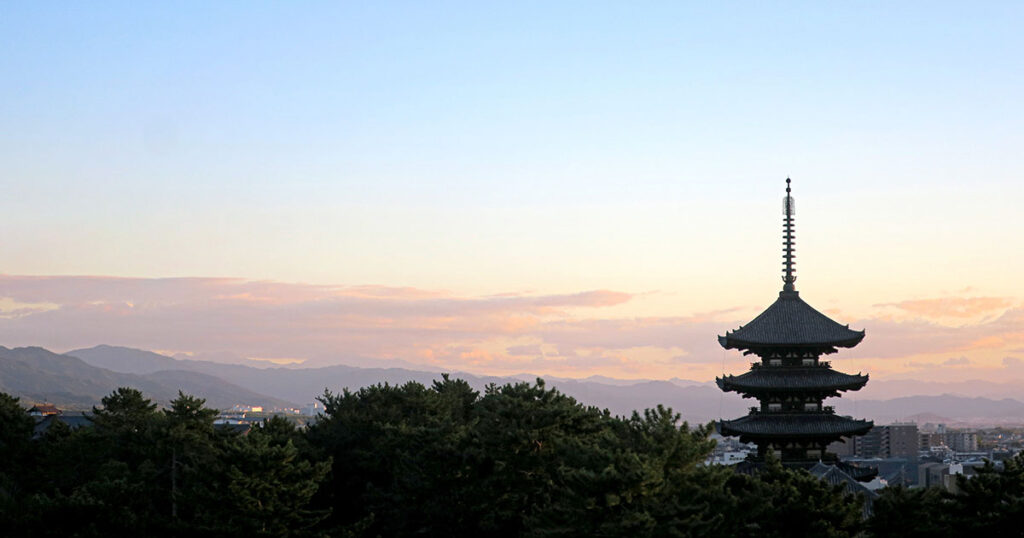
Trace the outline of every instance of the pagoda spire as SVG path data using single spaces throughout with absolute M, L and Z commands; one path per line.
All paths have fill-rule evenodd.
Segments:
M 786 182 L 786 195 L 783 201 L 784 229 L 784 234 L 783 279 L 784 283 L 783 292 L 796 292 L 795 287 L 796 276 L 795 275 L 795 230 L 794 226 L 795 208 L 795 201 L 791 195 L 791 179 L 787 177 Z

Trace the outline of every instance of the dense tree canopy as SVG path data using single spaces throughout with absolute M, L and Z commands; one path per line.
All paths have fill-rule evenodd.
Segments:
M 57 536 L 393 536 L 416 535 L 572 536 L 887 536 L 1019 535 L 1024 501 L 1024 455 L 1007 463 L 1004 472 L 988 466 L 974 479 L 961 479 L 958 496 L 929 489 L 888 488 L 874 504 L 874 517 L 862 519 L 863 500 L 806 474 L 770 461 L 756 476 L 740 474 L 727 467 L 703 464 L 713 447 L 707 426 L 690 427 L 673 411 L 660 407 L 622 418 L 582 404 L 538 382 L 488 387 L 481 395 L 463 381 L 444 377 L 429 387 L 416 383 L 376 386 L 322 395 L 325 412 L 313 426 L 299 430 L 290 420 L 275 416 L 245 435 L 213 426 L 216 413 L 201 399 L 182 394 L 162 410 L 135 389 L 119 388 L 94 409 L 91 426 L 72 431 L 57 421 L 43 434 L 34 434 L 34 421 L 16 399 L 0 393 L 0 528 L 8 535 Z

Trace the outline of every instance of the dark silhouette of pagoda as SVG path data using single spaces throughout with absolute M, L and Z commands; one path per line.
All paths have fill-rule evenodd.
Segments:
M 795 210 L 789 178 L 783 203 L 784 225 L 783 288 L 775 302 L 749 323 L 718 338 L 724 349 L 736 349 L 759 357 L 760 361 L 752 364 L 750 371 L 738 376 L 726 375 L 715 380 L 722 391 L 734 391 L 746 398 L 755 398 L 760 402 L 748 415 L 732 420 L 722 420 L 716 425 L 722 435 L 739 436 L 741 442 L 754 442 L 758 447 L 758 459 L 762 461 L 768 451 L 773 451 L 786 465 L 808 467 L 821 460 L 836 460 L 836 456 L 826 453 L 827 445 L 842 438 L 865 434 L 873 427 L 873 422 L 836 415 L 832 407 L 822 405 L 824 398 L 840 396 L 841 391 L 858 390 L 868 382 L 868 375 L 850 375 L 832 369 L 829 362 L 820 360 L 820 356 L 856 346 L 866 334 L 838 323 L 813 308 L 801 299 L 795 288 L 794 220 Z

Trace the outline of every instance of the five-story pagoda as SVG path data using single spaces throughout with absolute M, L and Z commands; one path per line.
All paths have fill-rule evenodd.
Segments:
M 758 447 L 758 456 L 760 460 L 771 450 L 787 465 L 808 466 L 820 460 L 836 458 L 826 453 L 827 445 L 842 438 L 865 434 L 873 426 L 873 422 L 836 415 L 833 408 L 821 405 L 825 398 L 840 396 L 841 391 L 858 390 L 868 382 L 868 375 L 851 375 L 833 370 L 829 362 L 820 360 L 820 356 L 856 346 L 864 338 L 864 331 L 855 331 L 832 320 L 803 301 L 795 288 L 794 207 L 789 178 L 783 203 L 784 225 L 783 288 L 775 302 L 749 323 L 718 338 L 724 349 L 736 349 L 759 357 L 760 361 L 752 364 L 750 371 L 738 376 L 726 375 L 715 380 L 722 391 L 734 391 L 746 398 L 755 398 L 760 402 L 748 415 L 732 420 L 722 420 L 716 425 L 723 435 L 738 436 L 742 442 L 754 442 Z

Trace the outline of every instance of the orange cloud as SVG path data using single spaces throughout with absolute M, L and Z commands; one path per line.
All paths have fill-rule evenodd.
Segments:
M 506 354 L 513 356 L 538 356 L 543 355 L 543 351 L 541 345 L 522 345 L 520 346 L 511 346 L 506 349 Z
M 945 297 L 941 298 L 909 300 L 893 303 L 876 304 L 875 307 L 891 307 L 900 309 L 909 313 L 927 318 L 971 318 L 987 313 L 1009 308 L 1013 303 L 1010 299 L 1003 297 Z
M 607 290 L 551 295 L 504 294 L 500 296 L 460 297 L 445 292 L 376 286 L 320 286 L 234 279 L 143 279 L 96 277 L 34 277 L 0 276 L 0 297 L 8 304 L 53 304 L 47 310 L 19 310 L 17 315 L 0 320 L 0 336 L 5 344 L 40 345 L 63 349 L 107 343 L 204 353 L 229 350 L 248 357 L 289 357 L 318 363 L 349 362 L 397 358 L 429 358 L 433 363 L 448 357 L 474 364 L 500 361 L 500 357 L 482 347 L 502 335 L 527 335 L 549 319 L 569 319 L 576 312 L 614 306 L 631 300 L 632 294 Z M 461 353 L 439 355 L 439 349 L 456 345 L 464 347 Z
M 737 309 L 729 308 L 677 316 L 609 318 L 610 308 L 630 301 L 635 295 L 610 289 L 548 295 L 515 293 L 474 297 L 436 290 L 378 286 L 322 286 L 236 279 L 144 279 L 93 277 L 24 277 L 0 275 L 0 303 L 19 315 L 0 315 L 0 345 L 36 345 L 63 350 L 103 343 L 179 351 L 205 357 L 232 352 L 234 357 L 286 358 L 314 366 L 341 363 L 376 367 L 383 360 L 402 360 L 449 369 L 508 374 L 526 372 L 572 376 L 591 375 L 708 378 L 724 370 L 739 372 L 747 368 L 748 358 L 721 350 L 715 337 L 745 321 Z M 949 327 L 922 316 L 906 320 L 895 316 L 842 321 L 868 330 L 864 344 L 835 356 L 839 369 L 847 359 L 864 359 L 855 366 L 870 372 L 906 372 L 912 362 L 979 372 L 1024 343 L 1024 309 L 1007 307 L 1011 301 L 997 297 L 893 302 L 905 311 L 940 313 L 985 313 L 1005 309 L 1000 315 Z M 21 310 L 18 305 L 42 305 L 47 308 Z

